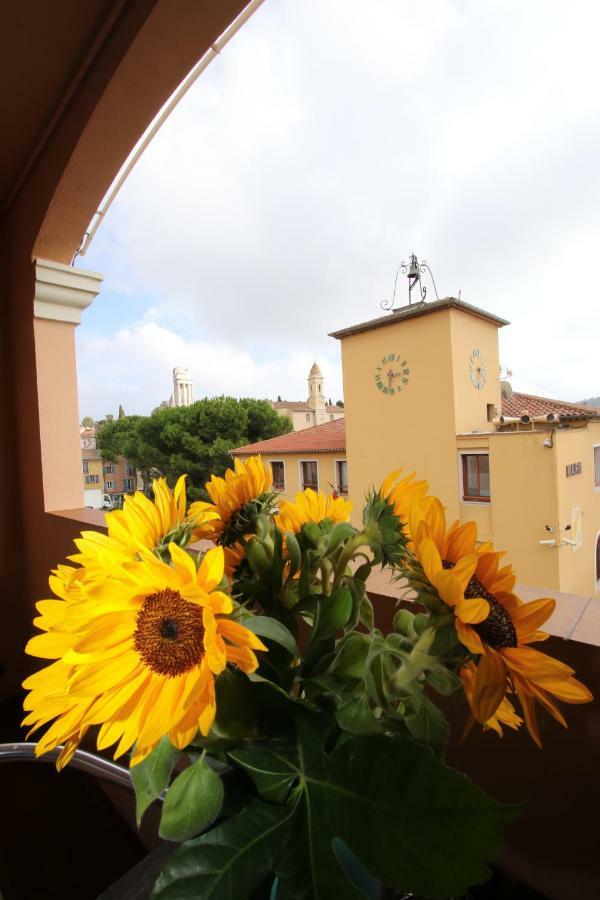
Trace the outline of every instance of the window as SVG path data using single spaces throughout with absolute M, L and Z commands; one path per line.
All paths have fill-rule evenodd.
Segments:
M 86 474 L 88 473 L 89 469 L 89 464 L 88 460 L 83 460 L 83 464 L 82 462 L 83 468 L 83 473 Z
M 490 484 L 489 455 L 482 453 L 466 453 L 461 455 L 462 471 L 462 499 L 467 501 L 484 502 L 490 502 Z
M 88 484 L 95 484 L 99 483 L 99 475 L 93 475 L 87 474 L 85 477 L 85 483 Z
M 126 468 L 126 474 L 130 477 L 134 476 L 135 474 L 134 466 L 129 464 L 128 464 Z
M 304 461 L 300 463 L 301 469 L 301 484 L 302 490 L 310 488 L 316 491 L 318 490 L 318 463 L 315 461 Z
M 285 490 L 285 474 L 284 463 L 281 461 L 272 461 L 271 464 L 273 480 L 273 486 L 275 490 Z
M 111 490 L 115 488 L 115 482 L 113 481 L 105 481 L 105 487 L 107 490 Z
M 347 461 L 343 460 L 338 460 L 336 463 L 336 471 L 337 489 L 339 494 L 344 495 L 348 495 L 348 474 Z
M 332 414 L 330 414 L 330 421 L 333 421 L 334 419 L 334 415 Z
M 596 549 L 596 584 L 597 590 L 600 590 L 600 533 L 597 538 Z
M 123 490 L 127 492 L 132 492 L 135 488 L 134 483 L 134 479 L 132 478 L 126 478 L 123 482 Z
M 306 420 L 307 422 L 310 421 L 311 417 L 311 415 L 310 413 L 306 413 Z
M 108 474 L 114 474 L 115 467 L 111 464 L 107 465 L 103 465 L 103 471 L 105 475 Z
M 593 449 L 594 449 L 594 469 L 595 487 L 600 490 L 600 445 L 596 445 Z

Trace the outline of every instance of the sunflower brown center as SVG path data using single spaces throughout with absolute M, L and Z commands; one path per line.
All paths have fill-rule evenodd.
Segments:
M 469 599 L 482 598 L 488 602 L 490 609 L 490 613 L 484 621 L 470 625 L 488 645 L 495 649 L 499 649 L 511 647 L 517 647 L 517 635 L 515 627 L 509 613 L 495 597 L 486 588 L 474 575 L 468 583 L 465 592 L 465 598 Z M 451 569 L 455 564 L 443 559 L 443 569 Z
M 141 609 L 138 614 L 134 642 L 135 648 L 146 665 L 158 674 L 174 677 L 188 671 L 200 662 L 204 653 L 204 631 L 201 608 L 183 599 L 177 591 L 165 589 L 157 593 L 147 596 Z

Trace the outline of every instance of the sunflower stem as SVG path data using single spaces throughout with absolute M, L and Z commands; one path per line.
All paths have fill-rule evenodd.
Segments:
M 427 669 L 431 662 L 431 658 L 428 652 L 432 645 L 435 635 L 435 629 L 431 628 L 427 628 L 421 635 L 413 647 L 410 653 L 404 660 L 402 666 L 396 674 L 392 677 L 391 682 L 394 689 L 401 692 L 409 687 Z

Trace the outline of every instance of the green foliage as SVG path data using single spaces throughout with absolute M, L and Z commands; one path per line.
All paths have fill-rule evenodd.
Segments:
M 220 813 L 223 804 L 224 790 L 221 778 L 206 762 L 203 755 L 176 778 L 170 788 L 164 801 L 159 833 L 162 838 L 171 841 L 183 841 L 201 832 L 211 825 Z
M 85 427 L 92 427 L 94 424 L 94 420 L 93 418 L 89 416 L 85 416 L 81 421 L 81 425 Z
M 267 401 L 248 398 L 240 400 L 223 396 L 199 401 L 189 406 L 158 409 L 150 416 L 130 416 L 105 423 L 99 432 L 98 443 L 104 461 L 114 461 L 123 456 L 143 474 L 145 492 L 149 492 L 152 478 L 164 474 L 172 484 L 182 474 L 188 474 L 188 492 L 190 499 L 207 499 L 203 486 L 212 474 L 222 475 L 232 464 L 230 449 L 288 432 L 293 428 L 289 418 L 279 416 Z
M 164 736 L 152 752 L 143 760 L 131 769 L 131 775 L 136 797 L 136 817 L 139 826 L 144 813 L 153 801 L 157 799 L 168 786 L 173 769 L 181 752 L 172 746 L 167 736 Z
M 414 741 L 382 734 L 347 736 L 341 741 L 336 724 L 325 714 L 301 712 L 296 716 L 290 733 L 229 752 L 229 760 L 251 780 L 259 797 L 241 813 L 201 837 L 183 844 L 171 857 L 153 892 L 153 900 L 201 900 L 212 897 L 246 898 L 270 873 L 278 877 L 277 897 L 286 898 L 347 898 L 353 900 L 364 897 L 342 855 L 335 854 L 336 838 L 341 839 L 376 878 L 386 885 L 424 897 L 452 897 L 488 876 L 487 864 L 499 849 L 503 826 L 516 815 L 516 808 L 501 806 Z
M 234 620 L 261 638 L 269 652 L 258 652 L 258 669 L 247 674 L 229 665 L 215 678 L 216 716 L 209 736 L 195 736 L 189 756 L 196 761 L 176 778 L 166 793 L 160 832 L 166 839 L 183 841 L 160 876 L 152 896 L 157 900 L 199 900 L 224 897 L 289 900 L 359 900 L 392 888 L 424 898 L 456 897 L 487 877 L 489 863 L 499 849 L 503 828 L 517 813 L 516 808 L 503 807 L 442 761 L 449 726 L 434 698 L 461 689 L 459 673 L 468 653 L 457 638 L 453 616 L 416 562 L 395 508 L 373 490 L 366 500 L 362 531 L 345 522 L 303 522 L 297 534 L 281 533 L 275 523 L 272 493 L 249 499 L 233 516 L 218 541 L 225 546 L 238 540 L 245 553 L 231 586 Z M 407 577 L 423 605 L 397 609 L 390 633 L 379 631 L 366 583 L 374 567 L 388 565 L 396 577 Z M 173 763 L 167 742 L 134 771 L 139 815 L 168 784 Z M 139 427 L 157 427 L 164 440 L 178 441 L 177 421 L 162 422 L 161 410 Z M 186 452 L 201 454 L 207 445 L 189 432 Z M 130 420 L 118 420 L 107 434 L 127 435 Z M 258 410 L 253 409 L 255 427 L 265 427 Z M 200 417 L 203 410 L 190 407 L 185 415 Z M 248 411 L 236 405 L 238 425 Z M 221 415 L 226 419 L 228 403 L 222 397 Z

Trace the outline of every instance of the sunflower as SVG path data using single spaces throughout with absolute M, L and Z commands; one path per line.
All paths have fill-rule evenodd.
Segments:
M 514 690 L 519 698 L 526 724 L 533 739 L 541 746 L 535 710 L 535 700 L 540 703 L 566 728 L 566 722 L 552 697 L 568 703 L 584 703 L 593 699 L 589 690 L 574 678 L 574 669 L 530 646 L 534 642 L 545 640 L 549 635 L 539 629 L 554 611 L 555 601 L 547 597 L 524 604 L 513 591 L 516 578 L 510 566 L 500 567 L 501 554 L 495 551 L 487 544 L 475 550 L 476 531 L 455 524 L 447 531 L 442 504 L 432 504 L 426 516 L 417 524 L 414 537 L 414 552 L 429 582 L 452 611 L 459 641 L 479 660 L 474 678 L 470 703 L 473 714 L 480 723 L 485 723 L 493 717 L 509 690 Z
M 415 506 L 419 507 L 420 503 L 426 501 L 429 484 L 425 481 L 414 481 L 415 472 L 400 478 L 403 470 L 397 469 L 390 473 L 384 480 L 378 492 L 380 497 L 393 505 L 395 514 L 401 519 L 404 526 L 408 525 L 411 511 Z
M 501 702 L 492 717 L 483 724 L 483 730 L 494 730 L 499 737 L 503 736 L 502 725 L 517 731 L 523 723 L 522 719 L 516 712 L 511 702 L 505 697 Z M 470 705 L 472 700 L 474 680 L 476 675 L 476 666 L 470 659 L 460 670 L 460 676 L 466 698 Z M 476 720 L 471 713 L 464 731 L 463 738 L 468 734 Z
M 299 533 L 304 524 L 312 523 L 319 524 L 325 521 L 335 524 L 349 521 L 352 508 L 352 502 L 340 497 L 335 498 L 329 495 L 308 488 L 303 492 L 296 494 L 295 502 L 285 501 L 280 504 L 279 513 L 275 517 L 275 522 L 280 531 L 285 532 Z
M 84 567 L 89 578 L 105 577 L 111 565 L 120 565 L 138 558 L 147 551 L 165 555 L 171 540 L 183 547 L 193 540 L 213 537 L 219 515 L 212 509 L 197 510 L 195 514 L 186 517 L 185 475 L 179 478 L 172 492 L 163 477 L 153 481 L 154 502 L 140 492 L 125 498 L 123 509 L 106 513 L 107 534 L 91 531 L 82 532 L 81 538 L 74 541 L 80 553 L 71 556 L 71 560 Z
M 135 746 L 130 765 L 140 762 L 166 733 L 173 745 L 183 750 L 199 731 L 207 736 L 216 714 L 215 679 L 230 663 L 250 674 L 259 665 L 254 651 L 267 649 L 250 630 L 227 617 L 233 608 L 232 599 L 219 589 L 223 580 L 224 556 L 222 547 L 211 548 L 198 568 L 190 555 L 172 542 L 169 547 L 171 566 L 150 553 L 138 562 L 123 563 L 113 580 L 82 584 L 78 598 L 45 600 L 37 605 L 41 614 L 35 623 L 45 632 L 31 639 L 25 649 L 29 654 L 56 661 L 25 680 L 24 687 L 30 691 L 23 705 L 29 713 L 22 724 L 32 726 L 30 733 L 54 720 L 35 748 L 38 756 L 64 743 L 57 765 L 59 769 L 69 761 L 90 725 L 100 725 L 97 740 L 98 750 L 116 744 L 115 759 Z
M 251 531 L 258 515 L 262 512 L 270 512 L 275 494 L 272 490 L 272 474 L 270 468 L 264 467 L 260 454 L 249 458 L 246 462 L 236 458 L 234 470 L 228 469 L 224 477 L 212 476 L 205 486 L 212 503 L 197 501 L 190 506 L 190 516 L 201 516 L 207 512 L 216 513 L 215 531 L 220 535 L 220 540 L 225 544 L 235 543 L 240 537 Z

